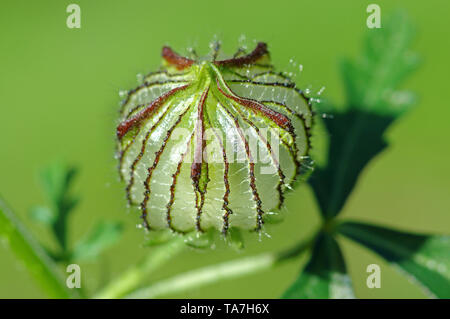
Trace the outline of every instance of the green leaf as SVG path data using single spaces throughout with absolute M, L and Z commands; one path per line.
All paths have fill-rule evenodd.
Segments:
M 55 222 L 56 217 L 53 211 L 49 208 L 45 206 L 35 206 L 30 209 L 30 217 L 34 220 L 42 223 L 46 225 L 51 225 Z
M 74 197 L 69 194 L 70 187 L 77 173 L 77 169 L 73 167 L 69 167 L 63 163 L 59 162 L 56 162 L 41 171 L 40 177 L 41 183 L 51 206 L 53 216 L 51 226 L 52 226 L 52 230 L 62 249 L 62 255 L 66 255 L 68 250 L 67 243 L 67 221 L 69 214 L 79 202 L 78 198 Z
M 338 231 L 342 234 L 374 251 L 382 257 L 408 274 L 424 287 L 431 296 L 441 298 L 450 298 L 450 236 L 429 235 L 413 234 L 394 230 L 382 227 L 352 222 L 347 222 L 338 226 Z
M 387 145 L 383 137 L 384 132 L 395 119 L 395 117 L 386 115 L 385 116 L 356 110 L 352 110 L 344 113 L 335 113 L 332 118 L 323 119 L 330 136 L 328 162 L 325 167 L 318 167 L 312 176 L 309 180 L 310 185 L 312 186 L 319 204 L 322 214 L 326 218 L 331 218 L 337 215 L 342 209 L 346 200 L 352 191 L 356 183 L 361 172 L 371 159 L 381 152 Z
M 99 256 L 103 251 L 117 242 L 120 238 L 122 234 L 123 228 L 121 224 L 116 222 L 100 222 L 85 238 L 80 240 L 75 247 L 73 251 L 72 258 L 77 261 L 88 260 L 92 260 Z
M 363 54 L 358 61 L 345 60 L 342 65 L 342 72 L 347 94 L 347 104 L 343 111 L 329 115 L 323 120 L 330 137 L 330 147 L 326 166 L 318 167 L 309 181 L 316 195 L 323 217 L 329 219 L 335 216 L 340 212 L 353 189 L 361 172 L 368 163 L 387 146 L 383 136 L 386 130 L 392 122 L 410 108 L 414 101 L 413 95 L 406 92 L 398 91 L 397 87 L 416 66 L 418 60 L 415 54 L 410 52 L 409 48 L 412 37 L 411 27 L 404 15 L 398 14 L 390 19 L 383 28 L 370 30 L 367 37 Z
M 32 276 L 51 298 L 69 298 L 71 295 L 57 270 L 56 265 L 32 236 L 30 232 L 24 227 L 13 213 L 9 209 L 4 202 L 0 198 L 0 237 L 5 245 L 11 249 L 18 259 L 20 259 Z
M 405 13 L 399 12 L 388 20 L 383 28 L 369 30 L 365 39 L 362 55 L 355 62 L 345 58 L 342 64 L 342 71 L 347 97 L 347 101 L 350 108 L 369 111 L 379 114 L 397 114 L 405 112 L 402 102 L 394 97 L 398 96 L 397 88 L 412 71 L 416 69 L 419 61 L 418 55 L 409 49 L 415 33 Z
M 65 195 L 77 173 L 77 169 L 73 167 L 68 167 L 64 163 L 60 162 L 55 162 L 42 170 L 40 174 L 40 179 L 46 195 L 49 201 L 53 203 L 60 203 L 65 196 Z
M 284 293 L 283 298 L 296 299 L 328 299 L 332 298 L 345 299 L 354 298 L 353 288 L 352 290 L 351 280 L 346 270 L 345 262 L 338 244 L 330 235 L 323 233 L 318 238 L 314 246 L 311 258 L 304 270 L 290 288 Z

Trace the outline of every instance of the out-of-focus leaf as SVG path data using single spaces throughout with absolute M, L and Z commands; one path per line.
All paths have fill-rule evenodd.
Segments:
M 383 137 L 384 132 L 395 119 L 395 117 L 387 115 L 380 115 L 357 110 L 351 110 L 344 113 L 335 113 L 332 118 L 323 119 L 330 136 L 328 160 L 326 167 L 318 167 L 315 172 L 309 180 L 310 184 L 313 188 L 323 216 L 326 218 L 331 218 L 337 215 L 341 210 L 356 183 L 361 172 L 371 159 L 383 150 L 387 145 Z
M 77 169 L 73 167 L 69 167 L 61 162 L 56 162 L 42 170 L 40 174 L 40 178 L 41 182 L 49 201 L 53 203 L 59 203 L 65 197 L 64 194 L 66 193 L 77 173 Z
M 46 225 L 51 225 L 55 222 L 56 217 L 54 213 L 50 208 L 43 206 L 35 206 L 30 209 L 30 217 L 34 220 L 42 223 Z
M 116 222 L 100 222 L 85 238 L 80 240 L 75 247 L 72 255 L 72 259 L 78 261 L 87 260 L 91 260 L 99 256 L 103 251 L 117 242 L 121 237 L 123 228 L 121 224 Z
M 405 13 L 399 12 L 391 17 L 382 28 L 369 30 L 365 39 L 362 55 L 357 60 L 353 61 L 346 59 L 342 62 L 342 73 L 347 96 L 347 103 L 350 108 L 383 114 L 399 115 L 405 111 L 405 105 L 409 104 L 410 97 L 398 99 L 399 93 L 397 88 L 410 73 L 416 69 L 419 61 L 418 55 L 409 49 L 414 36 L 413 28 Z
M 388 21 L 383 28 L 369 30 L 363 54 L 358 61 L 345 60 L 342 64 L 342 72 L 347 95 L 347 106 L 339 113 L 332 114 L 326 118 L 324 122 L 330 137 L 330 146 L 326 166 L 318 167 L 309 181 L 316 195 L 323 216 L 328 219 L 334 217 L 341 211 L 361 172 L 370 160 L 384 149 L 387 145 L 383 137 L 386 130 L 393 121 L 410 108 L 414 100 L 413 95 L 407 92 L 398 91 L 397 87 L 416 66 L 418 61 L 416 54 L 411 53 L 409 49 L 413 33 L 409 23 L 404 14 L 396 14 Z
M 407 273 L 424 287 L 427 293 L 434 297 L 443 298 L 450 298 L 450 236 L 426 235 L 414 234 L 392 230 L 387 228 L 352 222 L 347 222 L 338 226 L 338 231 L 342 234 L 372 250 L 391 263 L 401 269 L 403 273 Z
M 62 254 L 67 254 L 68 247 L 67 244 L 67 221 L 69 214 L 79 202 L 78 198 L 74 197 L 69 194 L 70 187 L 77 173 L 77 169 L 73 167 L 69 167 L 61 162 L 56 162 L 41 171 L 40 177 L 42 186 L 51 205 L 54 217 L 51 224 L 53 232 L 63 251 Z
M 51 259 L 46 253 L 44 249 L 40 246 L 17 218 L 0 199 L 0 238 L 5 245 L 11 249 L 16 256 L 23 264 L 33 277 L 42 287 L 51 298 L 69 298 L 71 295 L 56 268 L 56 266 Z
M 65 198 L 59 203 L 58 214 L 54 224 L 53 225 L 53 231 L 56 237 L 65 251 L 67 251 L 68 247 L 67 242 L 67 236 L 68 238 L 67 230 L 68 218 L 69 214 L 79 202 L 79 198 L 71 198 L 68 194 L 66 198 Z
M 345 262 L 337 242 L 332 237 L 323 232 L 316 241 L 311 258 L 306 267 L 289 289 L 284 293 L 283 298 L 294 299 L 328 299 L 332 298 L 343 299 L 354 298 L 351 280 L 346 270 Z

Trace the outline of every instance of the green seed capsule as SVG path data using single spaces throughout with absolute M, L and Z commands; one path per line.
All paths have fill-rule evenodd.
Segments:
M 200 59 L 196 60 L 180 56 L 167 47 L 162 49 L 163 65 L 161 70 L 147 75 L 140 86 L 128 92 L 120 112 L 120 123 L 117 128 L 120 174 L 126 185 L 127 198 L 130 204 L 141 208 L 144 225 L 148 230 L 169 228 L 177 232 L 205 231 L 216 229 L 226 234 L 231 227 L 249 230 L 260 230 L 268 213 L 280 208 L 283 203 L 284 194 L 300 173 L 302 164 L 310 149 L 310 131 L 313 121 L 310 101 L 287 76 L 275 72 L 270 62 L 266 44 L 259 42 L 255 49 L 247 54 L 239 50 L 231 59 L 220 59 L 218 46 L 210 60 Z

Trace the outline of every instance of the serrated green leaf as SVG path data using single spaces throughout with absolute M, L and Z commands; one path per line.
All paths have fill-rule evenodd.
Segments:
M 69 167 L 61 162 L 55 162 L 42 170 L 40 174 L 40 178 L 41 182 L 49 201 L 53 203 L 58 203 L 64 198 L 64 194 L 66 193 L 77 173 L 77 169 L 73 167 Z
M 331 218 L 337 215 L 341 210 L 356 183 L 361 172 L 371 159 L 381 152 L 387 145 L 383 137 L 384 132 L 395 119 L 395 117 L 387 115 L 379 115 L 357 110 L 353 110 L 343 113 L 335 113 L 332 118 L 327 118 L 323 120 L 330 135 L 328 161 L 326 167 L 318 167 L 312 176 L 309 180 L 310 185 L 312 186 L 319 204 L 322 214 L 327 218 Z
M 66 255 L 68 250 L 67 243 L 67 221 L 69 214 L 79 202 L 78 198 L 74 197 L 69 194 L 70 187 L 77 173 L 77 169 L 73 167 L 69 167 L 61 162 L 56 162 L 41 171 L 40 177 L 42 186 L 51 205 L 54 217 L 51 224 L 52 230 L 62 249 L 62 255 Z
M 51 225 L 55 222 L 56 217 L 54 213 L 49 207 L 43 206 L 35 206 L 30 209 L 30 214 L 29 212 L 30 217 L 34 220 L 42 223 L 46 225 Z
M 86 237 L 78 242 L 73 251 L 72 259 L 77 261 L 88 260 L 92 260 L 99 256 L 102 252 L 117 242 L 121 237 L 123 228 L 121 224 L 116 222 L 101 222 L 95 226 L 95 227 Z
M 450 236 L 429 235 L 413 234 L 394 230 L 382 227 L 352 222 L 347 222 L 338 226 L 338 231 L 342 234 L 372 250 L 388 261 L 396 266 L 408 274 L 424 287 L 427 293 L 434 297 L 443 298 L 450 298 Z
M 374 112 L 378 114 L 388 114 L 397 115 L 405 110 L 396 107 L 390 103 L 391 95 L 396 92 L 397 88 L 410 73 L 417 68 L 419 60 L 418 55 L 410 50 L 414 34 L 410 21 L 404 13 L 399 12 L 388 19 L 383 28 L 369 30 L 365 39 L 363 51 L 361 56 L 357 60 L 353 61 L 346 59 L 342 62 L 341 68 L 347 95 L 347 99 L 349 108 Z
M 71 295 L 62 279 L 61 275 L 58 271 L 54 263 L 44 250 L 25 228 L 17 218 L 0 199 L 0 238 L 5 245 L 10 249 L 23 264 L 32 276 L 41 286 L 50 297 L 55 298 L 69 298 Z
M 417 56 L 409 51 L 412 34 L 411 27 L 405 16 L 397 13 L 383 28 L 370 30 L 367 37 L 362 57 L 356 61 L 345 60 L 342 64 L 342 72 L 347 95 L 347 106 L 339 113 L 331 114 L 323 120 L 330 137 L 330 146 L 326 166 L 318 167 L 309 181 L 316 195 L 323 216 L 327 219 L 332 218 L 340 212 L 354 187 L 362 170 L 370 161 L 387 146 L 383 136 L 386 130 L 393 121 L 410 108 L 414 101 L 413 94 L 397 90 L 397 87 L 404 79 L 417 65 Z
M 304 270 L 288 290 L 284 293 L 283 298 L 294 299 L 328 299 L 332 298 L 343 299 L 354 298 L 353 288 L 352 290 L 351 280 L 346 270 L 345 262 L 338 244 L 332 237 L 325 233 L 322 233 L 315 243 L 311 258 Z

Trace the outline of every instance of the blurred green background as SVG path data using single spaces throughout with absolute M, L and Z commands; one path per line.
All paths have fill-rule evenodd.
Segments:
M 448 91 L 450 44 L 449 30 L 450 2 L 446 0 L 412 1 L 379 0 L 375 1 L 281 1 L 130 1 L 48 1 L 16 1 L 2 0 L 0 6 L 0 193 L 35 235 L 45 243 L 52 245 L 54 239 L 40 226 L 32 223 L 28 217 L 29 207 L 45 201 L 36 179 L 37 171 L 55 159 L 62 159 L 81 168 L 73 190 L 83 198 L 72 217 L 71 242 L 80 237 L 98 221 L 108 219 L 123 221 L 125 228 L 124 239 L 103 256 L 100 262 L 81 264 L 84 284 L 88 290 L 93 291 L 148 253 L 150 249 L 142 247 L 144 233 L 135 226 L 139 223 L 139 216 L 127 209 L 123 188 L 118 178 L 114 156 L 114 137 L 120 90 L 136 87 L 136 73 L 153 71 L 160 64 L 160 48 L 167 43 L 183 54 L 185 47 L 195 47 L 199 53 L 207 53 L 209 43 L 215 36 L 223 41 L 223 48 L 231 53 L 235 51 L 240 35 L 267 42 L 275 65 L 281 70 L 289 70 L 291 57 L 305 67 L 298 79 L 300 87 L 310 86 L 314 91 L 326 86 L 325 95 L 337 103 L 344 101 L 338 69 L 339 57 L 356 55 L 360 51 L 362 35 L 366 32 L 367 5 L 375 2 L 382 7 L 382 19 L 398 8 L 406 9 L 418 30 L 414 49 L 422 55 L 423 63 L 420 70 L 403 85 L 419 94 L 418 106 L 393 126 L 387 134 L 391 147 L 372 162 L 364 172 L 342 216 L 419 232 L 449 233 L 450 227 L 450 149 L 448 139 L 450 135 L 450 108 L 445 97 Z M 288 198 L 285 223 L 269 227 L 271 237 L 258 241 L 255 235 L 248 235 L 244 252 L 236 252 L 220 247 L 212 251 L 187 250 L 149 278 L 148 282 L 203 265 L 271 250 L 280 250 L 307 236 L 317 227 L 319 219 L 315 201 L 308 187 L 303 184 Z M 378 257 L 343 238 L 343 247 L 358 298 L 422 298 L 426 295 Z M 191 298 L 278 298 L 300 271 L 304 258 L 269 271 L 167 297 Z M 10 252 L 0 245 L 0 298 L 32 298 L 45 296 Z M 377 262 L 382 268 L 382 286 L 379 290 L 366 288 L 366 266 Z M 81 29 L 68 29 L 66 8 L 72 2 L 81 6 Z

